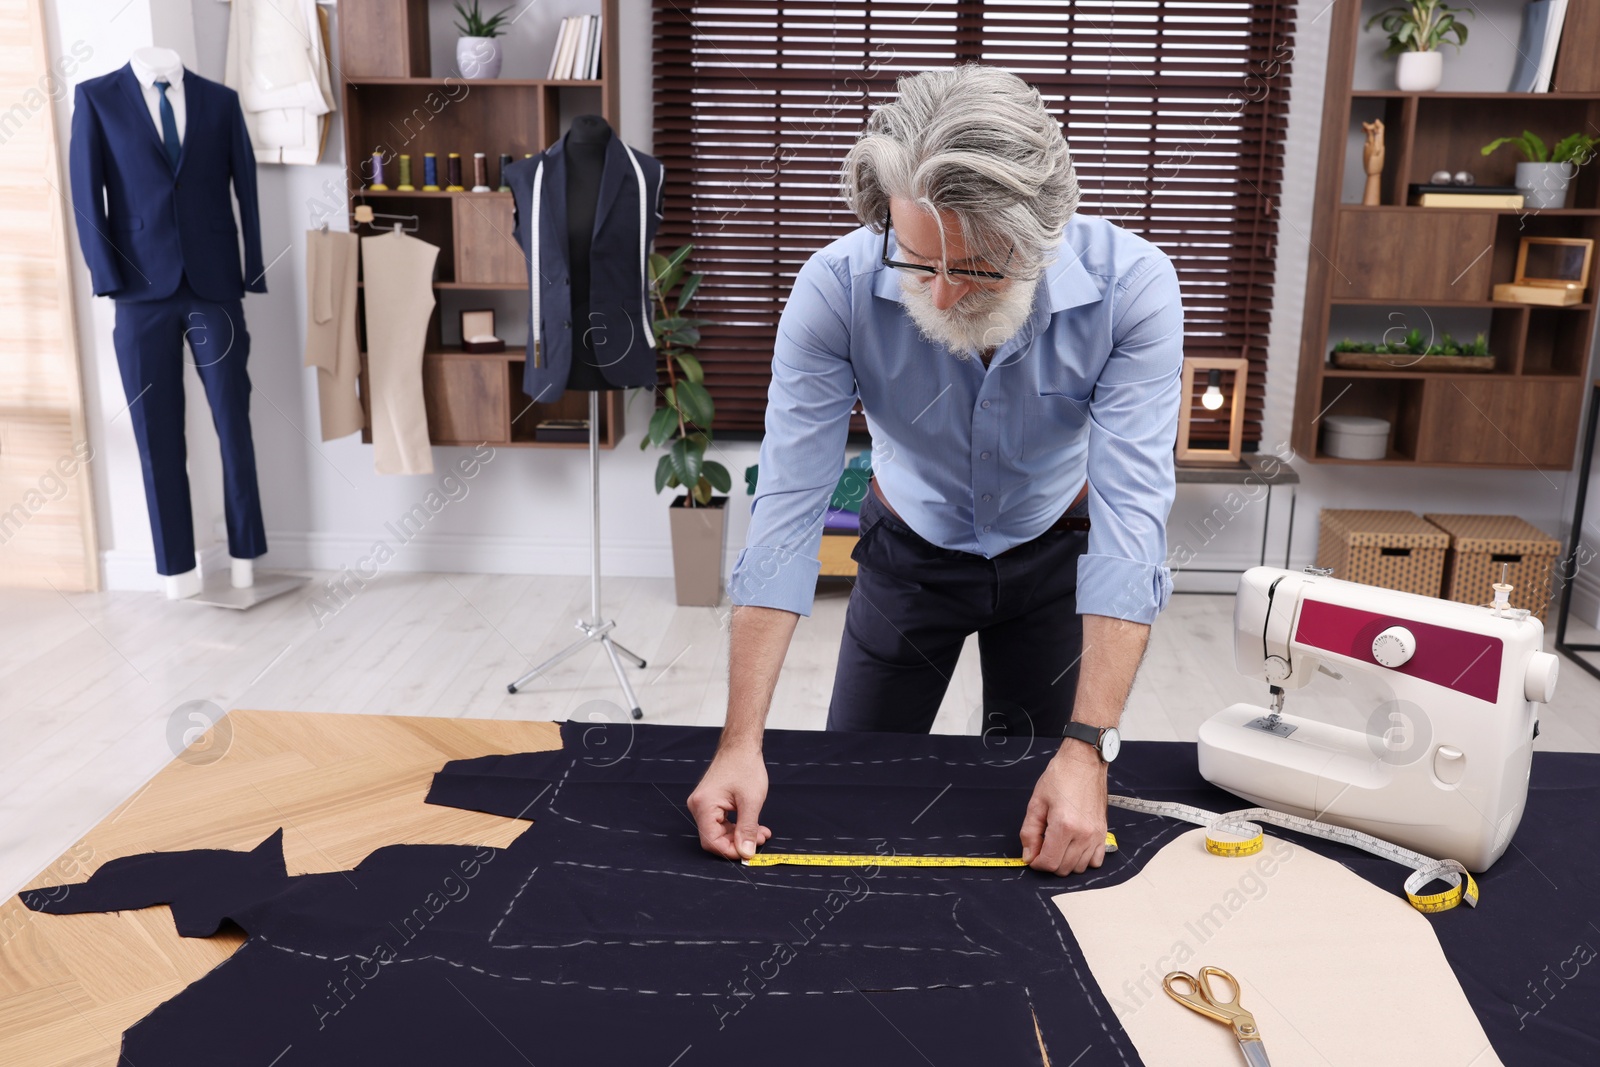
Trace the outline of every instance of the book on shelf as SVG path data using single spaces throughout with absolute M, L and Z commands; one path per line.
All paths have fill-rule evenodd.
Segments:
M 589 16 L 579 16 L 576 42 L 574 47 L 572 61 L 569 65 L 569 69 L 565 77 L 573 79 L 584 78 L 586 74 L 586 68 L 588 45 L 591 29 Z
M 1517 47 L 1517 59 L 1508 91 L 1542 93 L 1550 90 L 1555 58 L 1565 18 L 1568 0 L 1532 0 L 1525 9 Z
M 562 57 L 567 45 L 572 18 L 563 18 L 552 54 L 546 77 L 551 80 L 558 77 Z
M 1522 193 L 1507 194 L 1451 192 L 1447 193 L 1422 193 L 1411 197 L 1411 205 L 1427 208 L 1464 208 L 1519 209 L 1525 206 L 1525 199 Z
M 603 24 L 603 18 L 599 15 L 595 15 L 593 43 L 590 72 L 588 77 L 592 79 L 599 79 L 601 75 L 601 59 L 602 53 L 601 49 Z

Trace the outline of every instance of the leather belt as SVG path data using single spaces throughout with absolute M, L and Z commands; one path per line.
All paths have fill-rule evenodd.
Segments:
M 1087 516 L 1073 516 L 1069 513 L 1087 497 L 1087 481 L 1062 515 L 1045 533 L 1060 531 L 1089 531 L 1091 522 Z M 905 524 L 903 519 L 887 500 L 874 476 L 869 481 L 872 491 L 881 505 L 898 521 Z

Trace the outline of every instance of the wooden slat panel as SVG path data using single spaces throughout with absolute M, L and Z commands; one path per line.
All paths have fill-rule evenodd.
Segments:
M 1035 85 L 1064 127 L 1082 188 L 1082 212 L 1104 216 L 1162 246 L 1173 258 L 1184 294 L 1188 352 L 1246 356 L 1251 362 L 1245 440 L 1259 439 L 1276 233 L 1275 200 L 1282 179 L 1292 25 L 1284 0 L 1123 4 L 1092 2 L 980 3 L 970 0 L 867 0 L 848 5 L 796 0 L 753 6 L 656 0 L 655 150 L 668 169 L 662 245 L 696 244 L 693 268 L 707 274 L 697 299 L 699 316 L 712 320 L 699 350 L 718 408 L 717 429 L 760 431 L 776 324 L 797 270 L 814 251 L 858 225 L 838 194 L 838 166 L 873 108 L 893 97 L 895 76 L 968 60 L 1003 65 Z
M 48 67 L 40 0 L 0 0 L 0 97 L 11 103 L 0 119 L 0 315 L 7 325 L 0 333 L 0 585 L 82 591 L 100 587 L 88 462 L 93 458 L 85 426 L 66 228 L 67 182 L 56 140 L 55 101 L 41 88 L 68 86 L 66 64 L 76 68 L 77 56 L 62 56 L 63 70 Z

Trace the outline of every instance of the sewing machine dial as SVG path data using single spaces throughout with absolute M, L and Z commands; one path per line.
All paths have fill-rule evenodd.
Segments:
M 1410 630 L 1402 626 L 1390 626 L 1378 634 L 1372 641 L 1372 653 L 1377 662 L 1387 667 L 1396 668 L 1402 666 L 1412 658 L 1416 649 L 1416 638 Z

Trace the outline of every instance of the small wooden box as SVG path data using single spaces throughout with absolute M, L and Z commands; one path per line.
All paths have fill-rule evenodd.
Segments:
M 1409 511 L 1322 509 L 1320 518 L 1317 566 L 1333 569 L 1333 578 L 1434 597 L 1440 596 L 1446 551 L 1451 535 Z
M 1552 591 L 1551 575 L 1562 551 L 1561 542 L 1516 516 L 1501 515 L 1429 514 L 1423 518 L 1451 535 L 1442 585 L 1444 598 L 1462 603 L 1489 604 L 1493 598 L 1492 584 L 1501 580 L 1502 569 L 1513 588 L 1509 598 L 1512 607 L 1525 608 L 1542 621 L 1546 618 Z

